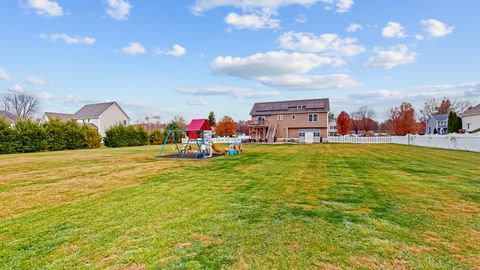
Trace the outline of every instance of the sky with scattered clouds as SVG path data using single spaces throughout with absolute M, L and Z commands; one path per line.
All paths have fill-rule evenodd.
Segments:
M 74 112 L 88 102 L 118 101 L 134 119 L 157 115 L 165 122 L 177 114 L 190 118 L 207 116 L 213 110 L 218 116 L 229 115 L 238 120 L 249 118 L 248 114 L 254 102 L 310 98 L 330 98 L 332 111 L 338 114 L 342 110 L 353 111 L 361 105 L 368 105 L 375 109 L 381 120 L 387 110 L 403 101 L 409 101 L 419 108 L 426 99 L 447 96 L 468 99 L 474 103 L 480 100 L 480 75 L 478 66 L 480 62 L 478 16 L 480 0 L 449 1 L 428 0 L 376 1 L 352 0 L 148 0 L 13 0 L 0 2 L 0 36 L 0 94 L 13 91 L 37 95 L 41 101 L 41 111 Z

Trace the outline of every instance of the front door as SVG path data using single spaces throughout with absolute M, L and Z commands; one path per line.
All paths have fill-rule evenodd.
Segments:
M 309 144 L 313 143 L 314 137 L 314 132 L 305 132 L 305 143 Z

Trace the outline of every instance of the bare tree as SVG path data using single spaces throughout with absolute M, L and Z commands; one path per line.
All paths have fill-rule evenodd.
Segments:
M 38 109 L 39 105 L 39 99 L 34 96 L 22 93 L 10 93 L 12 94 L 7 94 L 2 97 L 2 101 L 5 110 L 15 114 L 18 118 L 23 119 L 27 119 L 31 117 Z
M 463 114 L 468 108 L 472 106 L 472 104 L 470 101 L 462 99 L 452 99 L 448 97 L 444 97 L 441 101 L 434 98 L 429 99 L 424 103 L 424 107 L 420 111 L 420 115 L 419 120 L 425 122 L 429 119 L 432 114 L 436 114 L 440 113 L 443 114 L 447 114 L 451 111 L 455 111 L 459 115 Z

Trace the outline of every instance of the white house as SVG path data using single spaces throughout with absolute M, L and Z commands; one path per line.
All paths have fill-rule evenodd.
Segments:
M 125 112 L 116 102 L 107 102 L 105 103 L 89 104 L 84 106 L 74 114 L 67 114 L 47 112 L 44 114 L 41 121 L 44 123 L 57 118 L 61 120 L 75 120 L 79 123 L 92 126 L 98 129 L 100 135 L 103 137 L 105 136 L 105 131 L 111 127 L 118 124 L 127 125 L 129 124 L 130 120 L 129 116 Z
M 462 128 L 468 132 L 471 132 L 480 129 L 480 103 L 479 105 L 469 108 L 462 116 Z
M 331 117 L 329 117 L 328 122 L 328 136 L 336 136 L 337 134 L 337 128 L 336 126 L 337 122 L 337 118 Z

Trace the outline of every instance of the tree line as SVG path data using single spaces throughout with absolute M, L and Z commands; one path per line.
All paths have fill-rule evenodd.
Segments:
M 343 111 L 338 115 L 336 123 L 337 134 L 344 135 L 353 133 L 358 134 L 363 131 L 366 136 L 377 130 L 385 131 L 389 133 L 401 136 L 408 134 L 425 134 L 426 123 L 431 116 L 435 114 L 448 114 L 448 133 L 452 133 L 459 132 L 462 128 L 462 120 L 460 115 L 473 105 L 468 100 L 456 100 L 446 97 L 441 100 L 433 98 L 425 102 L 423 108 L 417 112 L 413 106 L 407 102 L 403 102 L 398 106 L 391 108 L 387 111 L 387 118 L 384 122 L 380 123 L 374 120 L 376 115 L 375 111 L 367 106 L 362 106 L 356 111 L 349 113 Z

